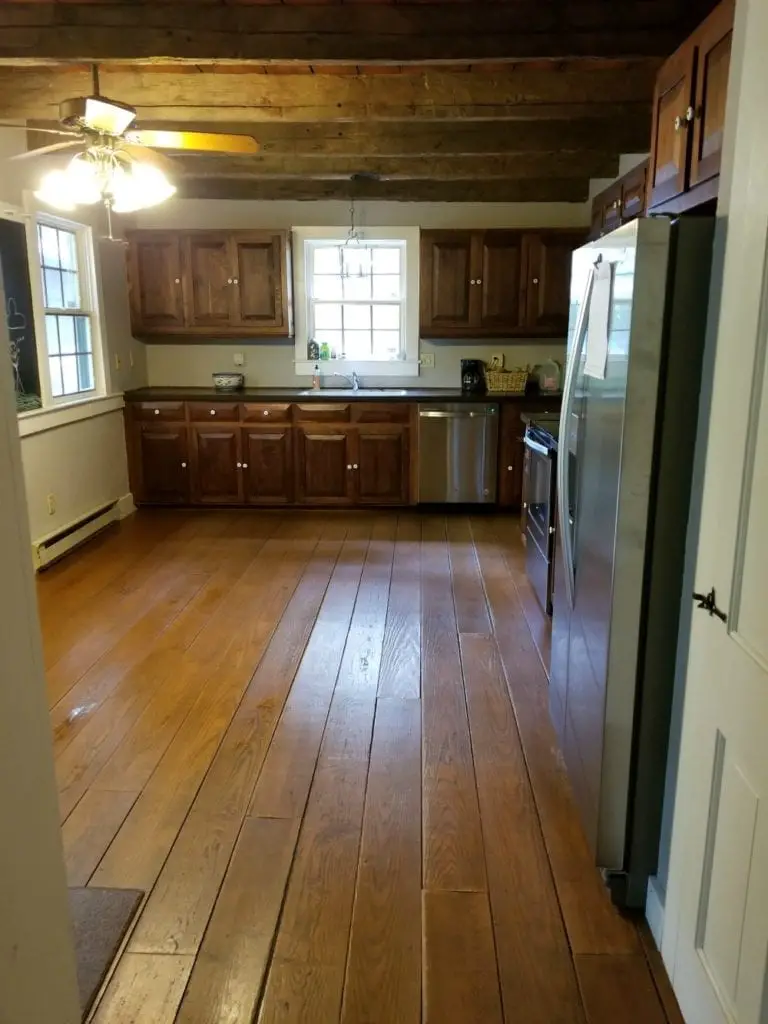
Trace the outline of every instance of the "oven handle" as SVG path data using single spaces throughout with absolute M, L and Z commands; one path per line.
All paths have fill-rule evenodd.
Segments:
M 569 607 L 574 608 L 575 573 L 574 568 L 572 530 L 568 527 L 570 502 L 570 422 L 575 380 L 587 333 L 588 313 L 595 273 L 595 268 L 591 267 L 575 329 L 573 351 L 567 367 L 563 393 L 559 436 L 561 440 L 562 450 L 557 461 L 558 522 L 565 573 L 566 593 Z
M 545 457 L 552 457 L 553 451 L 545 446 L 525 435 L 524 440 L 524 445 L 533 451 Z

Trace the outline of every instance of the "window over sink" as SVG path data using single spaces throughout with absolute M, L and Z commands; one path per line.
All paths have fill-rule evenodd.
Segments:
M 416 228 L 368 228 L 349 239 L 345 228 L 294 229 L 294 254 L 296 261 L 296 371 L 298 375 L 311 375 L 317 363 L 322 376 L 358 374 L 372 376 L 414 376 L 418 374 L 418 278 L 419 234 Z

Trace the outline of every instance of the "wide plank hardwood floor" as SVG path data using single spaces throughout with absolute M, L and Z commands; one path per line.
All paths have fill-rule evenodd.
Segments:
M 674 1024 L 679 1020 L 668 983 L 634 924 L 616 914 L 589 859 L 547 715 L 547 625 L 527 582 L 516 523 L 512 518 L 405 514 L 143 511 L 39 576 L 39 596 L 67 870 L 71 884 L 141 888 L 147 896 L 91 1016 L 99 1024 L 498 1024 Z

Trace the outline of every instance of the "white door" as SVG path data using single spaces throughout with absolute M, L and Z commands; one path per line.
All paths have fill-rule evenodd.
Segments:
M 716 590 L 717 606 L 727 614 L 727 624 L 701 610 L 694 611 L 686 685 L 679 779 L 676 800 L 662 952 L 688 1024 L 768 1024 L 766 972 L 768 949 L 768 388 L 766 346 L 768 339 L 768 140 L 764 108 L 768 94 L 768 1 L 738 0 L 728 105 L 728 156 L 723 169 L 720 212 L 727 214 L 724 269 L 696 575 L 696 591 Z

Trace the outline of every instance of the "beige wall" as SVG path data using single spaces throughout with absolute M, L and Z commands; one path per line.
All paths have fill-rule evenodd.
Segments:
M 102 412 L 97 402 L 91 409 L 96 415 L 65 425 L 51 424 L 51 417 L 44 414 L 33 414 L 23 417 L 22 458 L 27 495 L 32 539 L 37 542 L 109 502 L 123 499 L 122 507 L 130 509 L 127 463 L 121 409 Z M 145 347 L 131 337 L 125 269 L 125 243 L 107 239 L 104 211 L 100 207 L 80 210 L 68 215 L 71 219 L 90 224 L 93 230 L 95 265 L 107 393 L 119 395 L 126 389 L 146 383 Z M 45 165 L 42 161 L 10 161 L 8 157 L 25 149 L 24 132 L 0 132 L 0 209 L 4 203 L 33 212 L 35 207 L 29 193 Z M 49 514 L 47 498 L 51 493 L 55 499 L 55 514 Z M 47 428 L 39 432 L 26 434 L 46 422 Z
M 355 203 L 355 220 L 359 227 L 414 226 L 424 228 L 541 227 L 572 227 L 589 225 L 586 204 L 559 204 L 403 203 L 370 201 Z M 210 385 L 213 371 L 234 369 L 234 353 L 244 354 L 246 379 L 249 386 L 275 386 L 308 383 L 308 379 L 294 376 L 294 350 L 292 341 L 285 342 L 147 345 L 147 379 L 151 385 Z M 349 226 L 350 217 L 349 203 L 335 201 L 289 202 L 175 200 L 136 216 L 130 225 L 137 228 L 224 228 L 320 226 Z M 419 379 L 407 378 L 400 383 L 411 386 L 443 387 L 459 385 L 460 361 L 463 357 L 488 359 L 493 354 L 504 353 L 507 366 L 534 364 L 549 357 L 564 358 L 563 343 L 500 339 L 492 342 L 421 342 L 421 354 L 433 353 L 435 369 L 422 368 Z M 397 387 L 397 378 L 387 377 L 386 384 Z M 366 378 L 366 382 L 376 384 L 375 378 Z

